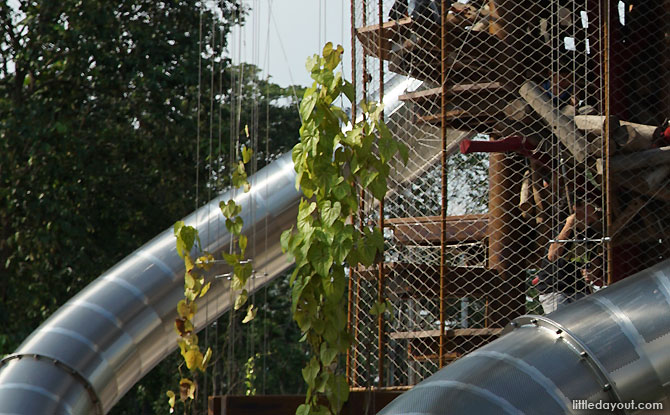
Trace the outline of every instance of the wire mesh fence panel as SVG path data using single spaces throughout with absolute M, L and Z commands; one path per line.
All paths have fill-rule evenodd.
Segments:
M 670 11 L 670 3 L 663 1 L 641 2 L 623 1 L 610 3 L 609 16 L 611 53 L 609 102 L 610 106 L 610 147 L 608 162 L 597 165 L 609 177 L 608 210 L 609 229 L 612 240 L 609 262 L 612 269 L 611 278 L 616 281 L 631 273 L 645 268 L 668 256 L 667 231 L 669 223 L 667 204 L 669 199 L 670 163 L 663 156 L 670 142 L 667 130 L 667 120 L 670 101 L 667 56 L 668 19 Z
M 367 270 L 375 302 L 380 288 L 393 307 L 380 331 L 367 328 L 383 363 L 370 366 L 377 375 L 361 375 L 362 361 L 353 363 L 352 386 L 365 386 L 360 378 L 375 379 L 375 387 L 411 386 L 451 361 L 495 339 L 512 319 L 524 313 L 548 313 L 667 257 L 666 228 L 670 225 L 669 194 L 670 171 L 669 84 L 666 50 L 670 1 L 525 0 L 393 1 L 352 0 L 357 97 L 385 98 L 387 122 L 395 136 L 409 147 L 409 162 L 395 164 L 383 212 L 386 243 L 383 272 Z M 370 201 L 362 210 L 369 221 L 380 221 L 379 207 Z M 351 304 L 361 314 L 369 312 L 358 304 Z M 356 341 L 351 350 L 365 347 Z

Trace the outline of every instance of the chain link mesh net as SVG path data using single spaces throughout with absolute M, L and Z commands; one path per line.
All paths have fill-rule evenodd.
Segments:
M 382 210 L 386 243 L 382 283 L 378 268 L 351 270 L 350 316 L 354 342 L 349 358 L 351 387 L 404 387 L 413 385 L 447 363 L 495 339 L 510 320 L 525 313 L 545 314 L 667 257 L 666 229 L 670 224 L 669 196 L 670 166 L 670 130 L 666 133 L 670 102 L 665 49 L 670 1 L 522 0 L 462 0 L 458 2 L 422 0 L 353 0 L 354 50 L 354 79 L 359 98 L 378 99 L 381 90 L 385 103 L 397 97 L 402 105 L 386 115 L 395 137 L 406 144 L 411 152 L 407 165 L 397 162 Z M 392 304 L 380 331 L 378 318 L 369 311 L 382 298 Z M 370 200 L 362 208 L 363 221 L 379 222 L 379 207 Z

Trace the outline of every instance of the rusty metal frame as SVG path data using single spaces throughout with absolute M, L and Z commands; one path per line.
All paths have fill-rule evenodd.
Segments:
M 384 63 L 382 54 L 383 40 L 383 0 L 378 0 L 378 25 L 379 23 L 378 46 L 379 74 L 379 102 L 383 104 L 384 94 Z M 378 313 L 378 371 L 379 381 L 378 386 L 381 387 L 384 385 L 384 358 L 385 336 L 385 328 L 384 313 Z M 382 305 L 385 301 L 384 291 L 385 285 L 384 254 L 383 249 L 378 264 L 378 303 Z M 383 234 L 384 226 L 384 197 L 379 202 L 379 220 L 378 227 Z
M 355 0 L 350 0 L 351 50 L 351 77 L 352 75 L 351 81 L 354 91 L 354 100 L 351 102 L 352 108 L 351 118 L 353 123 L 355 120 L 357 107 L 356 102 L 356 48 L 355 25 Z M 348 291 L 347 328 L 349 333 L 352 333 L 353 327 L 353 313 L 355 312 L 353 306 L 353 284 L 354 272 L 350 267 L 349 272 Z M 355 342 L 347 349 L 345 375 L 350 382 L 352 378 L 352 370 L 351 366 L 352 362 L 352 352 L 355 351 L 356 344 Z M 355 353 L 353 358 L 355 362 Z
M 604 154 L 605 167 L 604 171 L 605 185 L 606 236 L 611 237 L 610 232 L 612 224 L 611 181 L 609 165 L 610 161 L 610 133 L 610 118 L 611 114 L 610 99 L 610 35 L 609 31 L 610 27 L 610 0 L 603 0 L 600 8 L 604 9 L 602 26 L 603 34 L 603 71 L 605 116 L 604 129 L 605 155 Z M 613 259 L 612 250 L 613 245 L 610 238 L 606 238 L 607 264 L 607 284 L 611 286 L 612 282 Z
M 441 0 L 441 93 L 440 108 L 441 130 L 441 209 L 440 242 L 440 259 L 439 310 L 440 328 L 438 354 L 438 364 L 440 368 L 444 366 L 445 338 L 445 324 L 444 283 L 447 265 L 446 264 L 446 242 L 447 192 L 447 117 L 446 113 L 447 99 L 447 83 L 448 59 L 447 30 L 446 26 L 447 18 L 447 14 L 450 6 L 448 0 Z

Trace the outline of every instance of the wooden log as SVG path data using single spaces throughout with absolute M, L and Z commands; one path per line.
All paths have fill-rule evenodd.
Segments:
M 665 164 L 670 164 L 670 146 L 656 148 L 624 155 L 621 155 L 610 158 L 609 167 L 609 173 L 616 173 L 639 169 Z M 596 162 L 597 173 L 601 175 L 604 173 L 605 163 L 603 159 L 599 158 Z
M 488 5 L 490 18 L 489 27 L 489 33 L 501 39 L 506 39 L 507 34 L 503 26 L 500 21 L 500 16 L 497 9 L 496 0 L 490 0 Z
M 598 134 L 604 134 L 604 128 L 605 116 L 599 115 L 576 115 L 574 121 L 578 128 L 584 130 Z M 629 126 L 635 129 L 636 133 L 644 137 L 652 137 L 653 133 L 657 127 L 653 126 L 629 122 L 627 121 L 620 121 L 620 125 L 625 126 Z
M 548 189 L 544 185 L 544 180 L 540 171 L 541 167 L 538 163 L 531 163 L 531 181 L 533 193 L 533 197 L 535 204 L 538 218 L 537 223 L 539 224 L 545 222 L 549 217 L 549 210 L 551 195 Z
M 531 161 L 531 184 L 534 203 L 535 201 L 535 228 L 536 232 L 535 249 L 533 256 L 533 261 L 539 266 L 541 263 L 549 243 L 553 236 L 553 232 L 550 225 L 551 211 L 550 213 L 551 199 L 551 192 L 544 185 L 544 181 L 540 170 L 542 167 L 537 163 Z
M 531 184 L 530 171 L 528 170 L 524 172 L 524 175 L 520 192 L 519 203 L 519 208 L 524 219 L 528 219 L 531 214 L 533 209 L 533 205 L 531 201 Z
M 657 127 L 655 126 L 641 124 L 624 121 L 620 121 L 618 128 L 612 128 L 615 142 L 620 146 L 619 152 L 626 153 L 638 151 L 653 148 L 653 134 Z M 579 129 L 601 136 L 604 135 L 604 127 L 605 117 L 600 115 L 577 115 L 575 118 L 575 123 Z
M 532 109 L 525 100 L 521 99 L 515 99 L 510 102 L 504 107 L 503 112 L 507 118 L 515 121 L 526 122 L 532 122 L 531 112 L 532 114 Z
M 549 129 L 543 126 L 538 126 L 540 119 L 538 115 L 533 112 L 530 117 L 533 121 L 532 125 L 517 121 L 510 120 L 506 120 L 496 123 L 493 128 L 495 136 L 505 137 L 507 136 L 520 135 L 524 137 L 537 148 L 539 147 L 542 142 L 552 135 Z M 536 125 L 534 121 L 538 121 Z
M 521 95 L 530 105 L 533 109 L 547 121 L 552 128 L 553 132 L 578 162 L 583 162 L 587 156 L 587 140 L 583 133 L 576 126 L 573 119 L 558 112 L 556 110 L 549 96 L 543 89 L 533 82 L 529 81 L 522 85 L 519 91 Z
M 498 153 L 491 153 L 489 161 L 489 267 L 503 273 L 509 267 L 514 251 L 512 235 L 515 206 L 513 202 L 515 184 L 520 182 L 517 178 L 509 160 L 507 160 L 506 155 Z
M 650 134 L 647 128 L 636 128 L 635 126 L 623 124 L 618 131 L 621 132 L 622 141 L 625 140 L 619 151 L 622 153 L 628 153 L 650 149 L 654 147 L 653 131 L 656 127 L 637 124 L 642 127 L 649 127 L 654 128 Z

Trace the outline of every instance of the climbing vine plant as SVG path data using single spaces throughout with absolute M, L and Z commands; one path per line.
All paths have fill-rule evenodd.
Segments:
M 380 200 L 386 195 L 390 163 L 398 151 L 406 163 L 408 149 L 394 139 L 383 121 L 383 109 L 381 105 L 365 102 L 360 103 L 364 116 L 362 121 L 353 124 L 343 109 L 334 104 L 343 93 L 352 103 L 355 99 L 353 85 L 334 72 L 340 62 L 343 48 L 327 43 L 321 56 L 315 55 L 307 60 L 306 67 L 315 83 L 304 94 L 299 110 L 302 121 L 300 141 L 293 149 L 292 156 L 297 174 L 296 185 L 304 195 L 300 203 L 296 227 L 282 233 L 282 248 L 295 259 L 295 269 L 291 277 L 293 315 L 314 354 L 302 372 L 308 388 L 305 403 L 298 408 L 296 415 L 320 414 L 338 414 L 348 397 L 349 389 L 346 378 L 338 368 L 338 356 L 347 351 L 350 345 L 350 336 L 347 330 L 346 277 L 345 268 L 360 265 L 371 266 L 383 251 L 384 242 L 381 230 L 376 227 L 364 226 L 357 228 L 353 225 L 359 204 L 359 189 L 364 189 Z M 329 406 L 320 405 L 318 398 L 324 394 Z M 376 304 L 373 311 L 382 312 L 386 305 Z M 342 126 L 350 126 L 346 132 Z
M 213 351 L 208 347 L 204 354 L 198 342 L 198 336 L 192 321 L 197 310 L 196 299 L 204 296 L 209 290 L 212 281 L 206 283 L 204 273 L 210 270 L 216 262 L 214 255 L 203 250 L 197 230 L 179 220 L 174 226 L 177 252 L 184 261 L 185 268 L 184 279 L 184 298 L 177 303 L 178 317 L 175 321 L 175 329 L 178 335 L 178 345 L 187 368 L 192 376 L 198 371 L 205 372 Z M 242 234 L 244 222 L 241 216 L 242 207 L 232 199 L 220 202 L 220 208 L 225 218 L 225 226 L 236 242 L 236 248 L 223 255 L 223 259 L 232 268 L 231 279 L 231 288 L 235 295 L 234 309 L 238 310 L 247 302 L 248 293 L 245 287 L 253 271 L 251 262 L 245 259 L 248 238 Z M 247 179 L 246 165 L 251 159 L 253 151 L 242 146 L 242 160 L 238 161 L 232 175 L 232 184 L 235 189 L 242 189 L 247 193 L 250 189 L 250 184 Z M 195 399 L 197 391 L 197 383 L 190 377 L 183 374 L 180 367 L 179 398 L 184 404 L 184 413 L 187 413 L 190 403 Z M 248 308 L 243 324 L 253 320 L 256 314 L 256 309 L 252 303 Z M 171 414 L 175 408 L 177 396 L 173 391 L 167 391 Z M 198 253 L 192 257 L 192 252 Z

